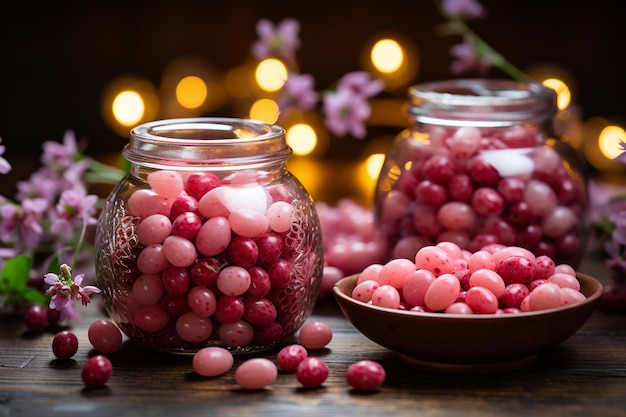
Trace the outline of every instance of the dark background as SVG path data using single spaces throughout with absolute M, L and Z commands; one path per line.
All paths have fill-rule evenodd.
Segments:
M 360 1 L 219 1 L 181 0 L 125 1 L 47 1 L 35 6 L 28 2 L 5 4 L 0 15 L 0 136 L 7 150 L 4 156 L 8 159 L 21 154 L 38 155 L 40 142 L 61 139 L 64 131 L 70 129 L 89 140 L 88 154 L 119 151 L 126 141 L 106 126 L 100 114 L 100 102 L 105 85 L 120 74 L 137 74 L 158 85 L 166 65 L 180 54 L 195 54 L 207 57 L 218 71 L 226 71 L 250 59 L 250 47 L 257 38 L 254 24 L 263 17 L 276 23 L 286 17 L 294 17 L 301 22 L 299 60 L 301 71 L 314 74 L 318 87 L 328 86 L 345 73 L 359 69 L 359 53 L 364 42 L 375 34 L 390 31 L 402 34 L 418 45 L 421 58 L 419 71 L 411 83 L 451 78 L 449 49 L 460 38 L 437 36 L 437 28 L 443 21 L 434 4 L 427 0 L 366 2 Z M 575 79 L 574 100 L 581 106 L 583 119 L 599 116 L 620 120 L 626 112 L 625 14 L 619 1 L 519 1 L 483 0 L 488 16 L 474 22 L 471 26 L 496 49 L 522 70 L 543 62 L 551 62 L 568 69 Z M 234 109 L 226 107 L 215 111 L 215 115 L 230 116 Z M 389 95 L 404 98 L 407 89 L 403 86 Z M 488 76 L 500 76 L 496 71 Z

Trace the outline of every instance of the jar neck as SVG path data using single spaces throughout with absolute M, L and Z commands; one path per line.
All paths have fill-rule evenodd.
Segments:
M 129 142 L 123 150 L 123 156 L 134 165 L 149 169 L 174 169 L 186 171 L 226 171 L 260 169 L 268 169 L 274 166 L 283 167 L 293 151 L 286 143 L 284 130 L 278 126 L 247 119 L 225 118 L 213 118 L 208 117 L 159 120 L 140 125 L 132 129 Z
M 542 124 L 551 121 L 557 110 L 555 92 L 537 83 L 522 83 L 510 80 L 480 79 L 459 79 L 420 84 L 409 88 L 406 112 L 415 123 L 448 126 L 503 127 L 517 124 L 532 123 Z

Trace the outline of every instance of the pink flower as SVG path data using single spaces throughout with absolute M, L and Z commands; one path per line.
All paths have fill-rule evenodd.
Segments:
M 51 227 L 51 232 L 68 236 L 73 236 L 73 226 L 80 226 L 84 222 L 88 225 L 94 225 L 97 221 L 94 217 L 96 210 L 95 206 L 98 200 L 97 195 L 87 195 L 83 188 L 72 190 L 66 190 L 62 192 L 58 203 L 56 209 L 57 218 L 53 220 Z
M 330 131 L 338 136 L 344 136 L 349 133 L 356 138 L 363 139 L 366 134 L 366 129 L 364 123 L 370 116 L 371 112 L 370 106 L 366 99 L 350 89 L 344 88 L 333 92 L 325 94 L 323 110 L 325 115 L 325 122 Z
M 483 6 L 475 0 L 442 0 L 442 8 L 445 14 L 451 17 L 458 17 L 467 19 L 484 17 L 485 11 Z
M 379 79 L 375 80 L 371 79 L 370 74 L 364 71 L 357 71 L 345 74 L 338 83 L 337 89 L 349 89 L 356 95 L 365 98 L 373 97 L 382 91 L 384 87 L 384 81 Z
M 12 168 L 9 162 L 3 157 L 1 156 L 3 155 L 5 151 L 5 147 L 4 145 L 0 145 L 0 174 L 6 174 L 11 171 Z M 2 140 L 0 137 L 0 142 L 1 144 Z
M 291 107 L 294 107 L 304 111 L 310 110 L 316 105 L 318 98 L 317 94 L 314 89 L 314 78 L 308 74 L 302 74 L 290 73 L 280 92 L 277 102 L 281 111 Z
M 271 57 L 292 61 L 295 56 L 295 52 L 300 46 L 298 35 L 300 28 L 299 22 L 291 18 L 283 19 L 276 27 L 268 19 L 262 19 L 257 22 L 256 29 L 260 39 L 253 44 L 252 49 L 252 53 L 258 60 L 262 60 Z
M 22 211 L 19 223 L 23 246 L 27 248 L 34 248 L 44 239 L 45 231 L 42 225 L 42 221 L 43 215 L 49 206 L 47 200 L 40 198 L 35 198 L 33 199 L 25 199 L 22 203 Z
M 43 149 L 43 153 L 41 157 L 41 162 L 55 171 L 60 171 L 69 168 L 77 161 L 76 157 L 79 153 L 75 135 L 71 129 L 65 132 L 63 139 L 63 144 L 55 141 L 47 141 L 42 145 Z
M 63 310 L 68 302 L 72 300 L 81 301 L 84 306 L 88 305 L 90 301 L 89 295 L 102 292 L 96 286 L 90 286 L 80 287 L 84 278 L 84 274 L 79 274 L 72 279 L 71 273 L 71 269 L 66 263 L 61 266 L 61 275 L 50 273 L 45 274 L 44 278 L 44 282 L 50 286 L 46 291 L 46 295 L 51 297 L 49 307 L 52 309 Z
M 324 95 L 324 106 L 323 110 L 326 118 L 326 125 L 336 136 L 344 136 L 349 133 L 356 138 L 363 139 L 366 134 L 366 129 L 364 123 L 371 115 L 371 107 L 367 99 L 382 91 L 384 85 L 382 80 L 372 80 L 367 72 L 358 71 L 346 74 L 339 80 L 336 91 L 328 93 Z
M 451 49 L 451 54 L 456 60 L 452 62 L 450 69 L 452 73 L 457 74 L 473 70 L 477 70 L 480 74 L 486 72 L 488 68 L 492 66 L 493 62 L 488 56 L 480 56 L 477 52 L 472 44 L 465 42 L 454 45 Z

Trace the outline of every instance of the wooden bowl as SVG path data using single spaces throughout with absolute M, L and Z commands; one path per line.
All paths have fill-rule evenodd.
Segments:
M 352 298 L 351 293 L 357 282 L 358 274 L 345 277 L 336 283 L 332 291 L 343 314 L 363 335 L 380 345 L 398 353 L 401 359 L 411 367 L 433 373 L 464 374 L 493 373 L 517 370 L 534 363 L 540 353 L 556 346 L 575 333 L 590 317 L 600 300 L 603 290 L 602 283 L 586 274 L 576 273 L 581 286 L 581 291 L 587 298 L 580 303 L 547 310 L 514 314 L 475 314 L 471 315 L 413 312 L 374 306 Z

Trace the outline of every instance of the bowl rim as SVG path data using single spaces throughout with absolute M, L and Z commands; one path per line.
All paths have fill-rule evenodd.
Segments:
M 447 320 L 491 320 L 495 318 L 513 321 L 534 316 L 544 316 L 554 314 L 559 314 L 565 311 L 579 308 L 582 306 L 595 303 L 602 296 L 604 287 L 600 281 L 590 275 L 580 272 L 576 272 L 576 276 L 581 284 L 581 290 L 583 282 L 590 287 L 590 294 L 583 293 L 587 298 L 580 302 L 554 308 L 534 311 L 509 314 L 487 313 L 466 314 L 433 312 L 422 312 L 410 311 L 378 306 L 363 302 L 352 297 L 341 289 L 352 290 L 355 286 L 359 273 L 347 276 L 337 281 L 332 288 L 332 292 L 335 297 L 349 304 L 353 304 L 357 307 L 378 311 L 388 314 L 397 314 L 401 316 L 414 317 L 420 317 L 428 319 Z

